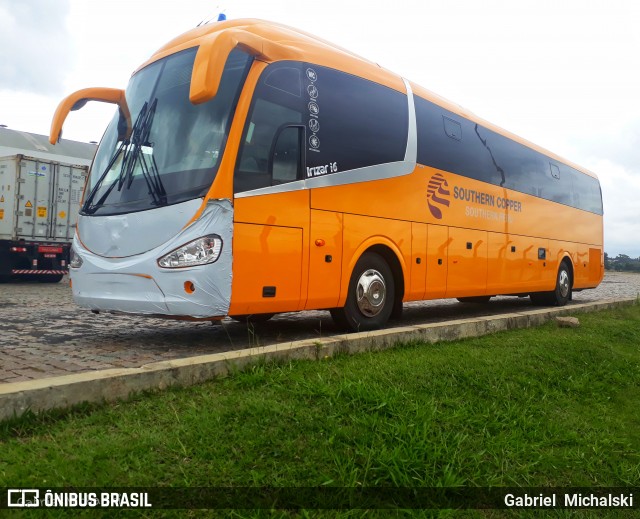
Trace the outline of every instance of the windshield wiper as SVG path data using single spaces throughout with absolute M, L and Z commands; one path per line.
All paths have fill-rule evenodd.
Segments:
M 91 190 L 82 208 L 82 212 L 88 214 L 93 214 L 102 203 L 111 191 L 116 182 L 112 183 L 105 196 L 102 197 L 96 205 L 92 205 L 93 199 L 94 199 L 104 180 L 110 171 L 113 165 L 122 152 L 122 151 L 129 141 L 122 141 L 95 185 Z
M 153 199 L 153 205 L 167 205 L 167 196 L 153 154 L 151 154 L 151 163 L 147 162 L 145 155 L 142 151 L 143 146 L 152 148 L 153 144 L 148 141 L 157 105 L 156 98 L 149 109 L 149 102 L 145 102 L 139 113 L 128 140 L 122 142 L 89 195 L 83 207 L 83 213 L 88 214 L 94 214 L 104 203 L 115 187 L 120 191 L 126 185 L 126 189 L 130 188 L 133 181 L 136 164 L 140 164 L 142 174 L 147 184 L 149 192 Z M 119 175 L 109 186 L 96 203 L 92 203 L 103 182 L 121 153 L 123 154 Z
M 104 171 L 87 197 L 82 209 L 83 213 L 88 214 L 94 214 L 103 204 L 116 185 L 121 189 L 128 159 L 130 155 L 131 144 L 141 125 L 147 109 L 147 103 L 145 102 L 138 116 L 128 139 L 122 141 L 113 155 Z M 93 200 L 100 189 L 104 181 L 121 153 L 124 153 L 122 161 L 119 175 L 109 186 L 97 202 L 94 205 Z
M 153 205 L 159 206 L 167 204 L 167 195 L 161 179 L 153 153 L 153 149 L 154 143 L 149 141 L 150 133 L 157 106 L 157 97 L 152 103 L 141 126 L 139 135 L 135 143 L 134 154 L 130 168 L 132 171 L 135 166 L 135 162 L 139 162 L 143 176 L 149 189 L 149 193 L 153 198 Z M 127 172 L 128 176 L 127 189 L 130 188 L 134 178 L 131 172 Z M 150 159 L 148 162 L 146 155 L 142 150 L 143 146 L 151 149 Z

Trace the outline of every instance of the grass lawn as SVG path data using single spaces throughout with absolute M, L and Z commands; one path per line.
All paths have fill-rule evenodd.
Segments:
M 53 412 L 0 424 L 0 487 L 93 487 L 164 486 L 187 487 L 236 486 L 392 486 L 413 487 L 456 486 L 640 486 L 640 305 L 579 316 L 581 327 L 564 330 L 551 323 L 540 328 L 505 332 L 485 337 L 435 345 L 406 344 L 392 350 L 329 359 L 321 362 L 301 361 L 278 365 L 257 365 L 246 372 L 198 386 L 133 397 L 129 402 L 83 407 L 67 413 Z

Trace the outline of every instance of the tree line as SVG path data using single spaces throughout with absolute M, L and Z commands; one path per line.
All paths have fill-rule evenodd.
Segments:
M 605 269 L 608 270 L 621 271 L 640 272 L 640 258 L 632 258 L 624 254 L 620 254 L 614 258 L 612 258 L 605 252 L 604 256 L 605 262 Z

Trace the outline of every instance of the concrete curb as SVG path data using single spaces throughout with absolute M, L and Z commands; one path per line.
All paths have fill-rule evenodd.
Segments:
M 377 331 L 334 336 L 207 355 L 152 363 L 139 368 L 110 369 L 16 383 L 0 384 L 0 421 L 21 415 L 28 410 L 36 412 L 57 408 L 66 408 L 85 402 L 98 402 L 125 399 L 132 394 L 147 390 L 161 390 L 174 385 L 187 386 L 227 375 L 231 372 L 239 371 L 260 360 L 289 360 L 300 359 L 317 360 L 326 358 L 342 352 L 352 354 L 367 351 L 388 349 L 401 342 L 418 341 L 433 343 L 491 334 L 499 331 L 538 326 L 557 316 L 603 310 L 635 304 L 637 298 L 628 298 L 573 305 L 559 308 L 536 309 L 515 313 L 393 328 Z

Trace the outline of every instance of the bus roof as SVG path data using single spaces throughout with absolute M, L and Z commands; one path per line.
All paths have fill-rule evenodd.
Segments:
M 402 77 L 355 53 L 303 31 L 277 23 L 256 19 L 237 19 L 202 25 L 186 32 L 170 41 L 155 52 L 138 70 L 157 60 L 179 51 L 197 46 L 210 35 L 229 29 L 241 29 L 275 43 L 282 44 L 296 51 L 308 62 L 336 69 L 374 81 L 404 93 L 406 90 Z M 468 110 L 415 83 L 411 82 L 413 93 L 450 111 L 507 137 L 551 158 L 574 168 L 590 176 L 597 178 L 594 173 L 508 131 L 480 118 Z
M 404 84 L 401 77 L 358 55 L 331 43 L 299 30 L 281 24 L 255 19 L 240 19 L 223 21 L 205 25 L 190 30 L 175 38 L 159 49 L 138 70 L 151 63 L 166 56 L 185 49 L 197 46 L 208 36 L 218 32 L 230 29 L 241 29 L 275 43 L 285 45 L 302 56 L 309 62 L 337 69 L 375 81 L 405 93 Z

